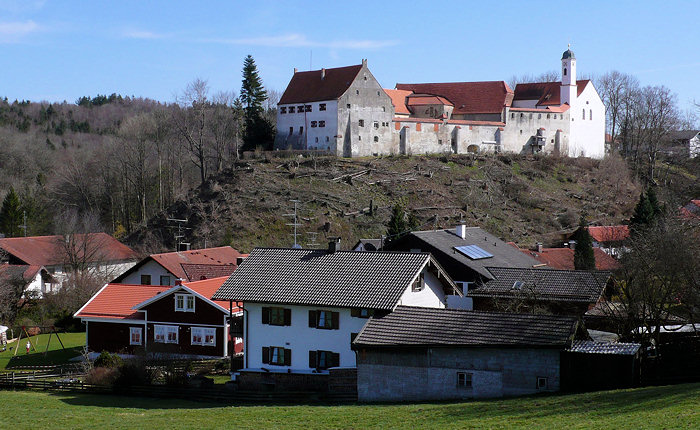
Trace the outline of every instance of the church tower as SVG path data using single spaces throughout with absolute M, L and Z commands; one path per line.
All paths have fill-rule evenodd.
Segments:
M 577 94 L 576 69 L 576 60 L 573 52 L 569 49 L 563 53 L 561 61 L 562 65 L 561 103 L 567 103 L 571 106 L 573 101 L 575 101 Z

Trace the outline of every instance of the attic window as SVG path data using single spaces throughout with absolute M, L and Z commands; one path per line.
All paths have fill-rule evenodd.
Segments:
M 317 126 L 317 121 L 311 121 L 310 125 L 312 128 L 316 128 Z
M 295 108 L 294 106 L 290 106 L 289 109 L 289 113 L 295 113 Z
M 175 311 L 186 312 L 195 312 L 195 297 L 190 294 L 175 294 Z
M 412 285 L 411 290 L 413 292 L 418 292 L 422 291 L 425 287 L 425 283 L 424 276 L 423 272 L 421 272 L 419 277 L 416 279 Z
M 359 119 L 358 124 L 360 127 L 364 127 L 364 121 L 363 119 Z
M 312 112 L 312 106 L 310 105 L 305 105 L 305 112 Z
M 513 290 L 521 290 L 522 288 L 525 284 L 523 281 L 515 281 L 512 287 L 510 288 Z
M 325 111 L 326 109 L 326 105 L 325 103 L 321 103 L 320 105 L 319 103 L 319 111 Z
M 300 105 L 297 107 L 297 111 L 300 113 L 304 112 L 304 105 Z
M 283 114 L 287 113 L 286 112 L 286 107 L 281 107 L 280 109 L 280 113 Z
M 362 78 L 366 81 L 367 80 L 367 76 L 366 75 Z
M 359 95 L 360 91 L 359 93 L 359 89 L 357 90 L 356 91 L 356 95 Z
M 374 136 L 374 142 L 379 142 L 379 138 L 378 136 Z

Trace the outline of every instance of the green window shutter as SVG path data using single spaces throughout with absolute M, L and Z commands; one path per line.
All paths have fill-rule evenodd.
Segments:
M 263 307 L 262 310 L 262 324 L 269 324 L 270 314 L 270 308 L 266 307 Z
M 331 362 L 329 367 L 339 367 L 340 365 L 340 354 L 338 353 L 332 353 L 331 356 Z
M 315 369 L 317 366 L 317 351 L 311 350 L 309 352 L 309 367 Z
M 314 329 L 317 325 L 317 312 L 314 310 L 310 310 L 309 313 L 309 327 L 314 327 Z
M 332 312 L 332 329 L 339 329 L 339 313 L 337 312 Z
M 290 326 L 291 324 L 291 309 L 284 309 L 284 325 L 286 326 Z
M 360 315 L 360 309 L 358 308 L 351 308 L 351 316 L 354 317 L 359 317 Z
M 286 349 L 285 347 L 284 352 L 284 365 L 287 366 L 291 366 L 291 353 L 292 353 L 291 349 Z
M 269 351 L 269 347 L 263 347 L 262 350 L 262 363 L 267 364 L 269 363 L 269 358 L 270 354 Z

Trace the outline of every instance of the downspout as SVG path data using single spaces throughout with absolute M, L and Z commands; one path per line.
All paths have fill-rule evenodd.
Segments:
M 234 346 L 229 348 L 230 364 L 230 370 L 231 374 L 234 371 L 233 366 L 233 356 L 235 348 L 235 344 L 234 337 L 232 334 L 233 320 L 232 305 L 233 301 L 231 299 L 229 302 L 229 330 L 228 335 L 226 340 L 227 344 L 232 342 Z
M 248 321 L 248 312 L 245 308 L 245 303 L 243 303 L 242 308 L 244 315 L 244 320 L 243 322 L 245 327 L 244 340 L 244 368 L 248 367 L 248 327 L 249 326 Z

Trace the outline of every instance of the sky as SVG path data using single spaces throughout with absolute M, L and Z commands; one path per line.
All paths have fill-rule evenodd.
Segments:
M 700 33 L 696 24 L 700 11 L 700 1 L 595 1 L 454 1 L 280 1 L 78 1 L 0 0 L 0 98 L 75 102 L 80 96 L 115 93 L 170 102 L 196 77 L 207 80 L 212 91 L 240 91 L 242 62 L 247 54 L 253 55 L 266 88 L 283 92 L 295 69 L 304 70 L 359 64 L 365 57 L 372 72 L 384 88 L 392 88 L 396 83 L 507 80 L 516 75 L 536 75 L 549 70 L 560 71 L 560 58 L 569 43 L 576 56 L 579 75 L 600 75 L 613 69 L 635 75 L 643 85 L 665 85 L 677 94 L 680 108 L 691 109 L 694 101 L 700 102 Z

